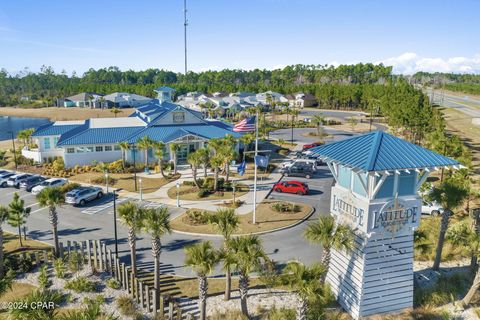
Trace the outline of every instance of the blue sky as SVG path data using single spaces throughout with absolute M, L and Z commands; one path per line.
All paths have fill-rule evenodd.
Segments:
M 270 69 L 292 64 L 330 64 L 364 62 L 383 62 L 394 66 L 397 73 L 410 73 L 419 70 L 433 71 L 480 72 L 480 18 L 480 1 L 470 0 L 433 1 L 429 0 L 347 0 L 332 1 L 316 0 L 188 0 L 189 69 L 197 71 L 210 69 L 239 68 L 243 69 L 262 68 Z M 27 67 L 36 72 L 43 64 L 53 66 L 56 71 L 66 70 L 81 73 L 91 67 L 97 68 L 115 65 L 123 69 L 160 68 L 183 72 L 183 0 L 21 0 L 9 1 L 0 1 L 0 67 L 14 73 Z

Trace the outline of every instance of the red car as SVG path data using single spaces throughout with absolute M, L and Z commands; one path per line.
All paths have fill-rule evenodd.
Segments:
M 289 193 L 293 193 L 301 195 L 305 195 L 309 192 L 309 188 L 307 184 L 297 181 L 282 181 L 274 185 L 273 190 L 280 193 L 282 192 Z
M 304 144 L 302 150 L 304 151 L 321 145 L 323 144 L 315 142 L 314 143 Z

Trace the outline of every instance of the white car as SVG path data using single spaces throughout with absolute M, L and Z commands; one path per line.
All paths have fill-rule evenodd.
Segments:
M 68 181 L 67 179 L 59 178 L 53 178 L 46 180 L 39 185 L 33 188 L 32 189 L 31 193 L 35 195 L 39 194 L 42 190 L 46 188 L 50 188 L 59 187 L 67 183 Z
M 34 175 L 28 174 L 17 174 L 12 176 L 8 179 L 7 184 L 10 188 L 11 187 L 19 188 L 20 184 L 20 183 L 33 176 Z
M 444 209 L 437 203 L 423 200 L 422 205 L 422 214 L 425 214 L 433 216 L 437 216 L 443 213 Z
M 0 187 L 7 187 L 7 182 L 9 178 L 15 175 L 15 173 L 11 172 L 7 172 L 9 173 L 0 174 Z
M 315 161 L 310 159 L 290 159 L 292 160 L 287 160 L 283 162 L 282 163 L 282 168 L 286 168 L 290 167 L 294 164 L 298 163 L 299 164 L 310 164 L 312 165 L 314 170 L 317 170 L 317 167 Z

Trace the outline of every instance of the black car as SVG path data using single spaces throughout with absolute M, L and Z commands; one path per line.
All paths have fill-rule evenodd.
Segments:
M 287 177 L 289 176 L 294 177 L 304 177 L 308 179 L 310 179 L 314 174 L 314 170 L 313 165 L 303 164 L 301 165 L 293 165 L 289 167 L 283 168 L 279 171 L 282 173 Z
M 31 192 L 32 188 L 40 184 L 47 179 L 41 176 L 37 175 L 35 176 L 33 176 L 25 180 L 20 183 L 20 188 L 24 189 L 29 192 Z

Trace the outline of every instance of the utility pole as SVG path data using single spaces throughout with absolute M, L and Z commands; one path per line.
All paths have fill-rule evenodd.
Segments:
M 187 7 L 186 0 L 184 0 L 184 61 L 185 65 L 184 68 L 185 76 L 187 73 L 187 28 L 188 24 L 187 15 Z

